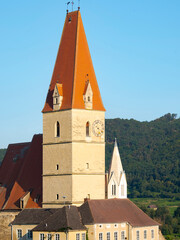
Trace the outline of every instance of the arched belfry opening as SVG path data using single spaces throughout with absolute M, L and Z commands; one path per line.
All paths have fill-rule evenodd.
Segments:
M 86 137 L 89 137 L 90 135 L 90 125 L 89 120 L 86 124 Z

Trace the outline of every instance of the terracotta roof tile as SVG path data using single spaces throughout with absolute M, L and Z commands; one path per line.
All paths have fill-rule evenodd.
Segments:
M 59 210 L 60 209 L 43 209 L 39 208 L 37 209 L 25 209 L 20 212 L 15 218 L 15 220 L 11 223 L 14 225 L 21 225 L 29 224 L 33 225 L 40 224 L 43 220 L 47 219 L 50 215 L 54 214 L 55 212 Z
M 89 80 L 92 88 L 93 94 L 93 109 L 98 110 L 105 111 L 101 98 L 100 92 L 98 86 L 92 62 L 86 37 L 81 17 L 80 11 L 78 11 L 69 13 L 66 17 L 65 23 L 58 52 L 52 77 L 43 112 L 53 111 L 53 97 L 52 97 L 55 86 L 57 82 L 62 84 L 63 90 L 63 98 L 62 105 L 60 110 L 76 108 L 77 109 L 85 109 L 85 105 L 83 99 L 83 95 L 87 80 Z
M 28 202 L 26 208 L 34 208 L 41 207 L 42 195 L 42 181 L 41 177 L 42 173 L 42 135 L 35 135 L 31 143 L 11 144 L 9 145 L 5 156 L 0 169 L 0 182 L 5 189 L 0 193 L 0 209 L 18 209 L 20 206 L 20 199 L 26 192 L 31 190 L 31 194 Z M 38 196 L 40 196 L 39 202 L 37 203 L 33 200 Z
M 152 226 L 159 225 L 157 222 L 152 219 L 147 215 L 132 202 L 128 199 L 108 199 L 106 200 L 90 200 L 86 202 L 80 207 L 79 208 L 80 213 L 81 213 L 83 224 L 88 225 L 88 224 L 99 223 L 116 223 L 127 222 L 133 226 L 135 227 L 146 226 Z
M 78 208 L 75 206 L 69 206 L 71 207 L 65 206 L 57 211 L 52 215 L 43 221 L 36 227 L 32 230 L 35 231 L 44 231 L 53 232 L 60 231 L 64 231 L 64 229 L 75 230 L 86 230 L 86 227 L 82 224 L 79 212 L 78 213 Z

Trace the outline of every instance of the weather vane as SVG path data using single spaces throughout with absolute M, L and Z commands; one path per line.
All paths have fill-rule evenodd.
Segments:
M 78 0 L 78 10 L 80 10 L 80 0 Z
M 69 11 L 68 9 L 68 6 L 70 3 L 70 1 L 66 3 L 67 7 L 67 15 Z
M 72 6 L 72 10 L 73 12 L 73 7 L 74 3 L 73 1 L 71 2 Z

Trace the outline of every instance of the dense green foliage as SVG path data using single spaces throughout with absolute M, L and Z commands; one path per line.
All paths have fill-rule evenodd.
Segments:
M 171 215 L 168 207 L 162 206 L 158 206 L 157 210 L 149 209 L 144 205 L 141 205 L 140 208 L 152 218 L 156 220 L 157 222 L 161 223 L 160 229 L 161 229 L 163 235 L 165 235 L 166 239 L 170 239 L 168 240 L 175 239 L 180 239 L 180 207 L 176 207 L 176 210 L 175 210 L 173 215 Z
M 6 149 L 0 149 L 0 166 L 1 164 L 1 163 L 3 159 L 6 152 Z
M 176 114 L 166 114 L 165 116 L 150 122 L 140 122 L 133 119 L 129 120 L 119 119 L 106 119 L 106 169 L 107 171 L 111 160 L 115 136 L 117 139 L 123 165 L 127 175 L 128 187 L 129 192 L 128 196 L 132 198 L 135 197 L 173 197 L 176 199 L 180 199 L 179 177 L 180 153 L 180 119 L 176 119 Z

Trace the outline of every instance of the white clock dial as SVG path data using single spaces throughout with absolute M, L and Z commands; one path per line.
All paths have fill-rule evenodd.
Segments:
M 102 135 L 104 131 L 104 127 L 103 123 L 99 120 L 95 120 L 93 124 L 93 134 L 98 137 L 101 136 L 102 136 Z

